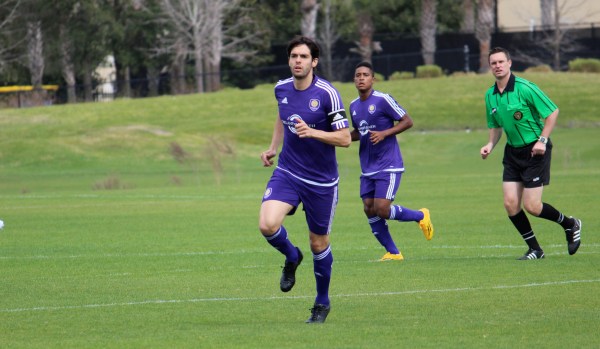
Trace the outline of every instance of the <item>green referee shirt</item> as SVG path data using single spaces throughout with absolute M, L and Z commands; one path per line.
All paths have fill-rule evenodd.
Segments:
M 558 108 L 535 84 L 524 79 L 516 76 L 511 73 L 508 84 L 501 94 L 495 84 L 487 90 L 485 97 L 487 121 L 488 128 L 497 128 L 502 127 L 507 136 L 507 143 L 513 147 L 522 147 L 532 143 L 538 140 L 544 126 L 543 120 Z

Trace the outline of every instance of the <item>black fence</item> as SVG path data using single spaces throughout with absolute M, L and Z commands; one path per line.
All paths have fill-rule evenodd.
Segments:
M 151 80 L 144 77 L 135 77 L 128 82 L 130 89 L 125 89 L 123 80 L 92 86 L 92 101 L 108 101 L 121 97 L 138 98 L 161 95 L 195 93 L 195 76 L 174 77 L 166 73 Z M 541 63 L 552 66 L 554 57 L 550 43 L 554 35 L 554 30 L 536 30 L 510 33 L 500 32 L 493 34 L 491 46 L 503 46 L 513 53 L 513 70 L 520 71 Z M 383 51 L 373 55 L 372 60 L 375 70 L 386 78 L 395 72 L 415 72 L 416 68 L 423 64 L 419 37 L 410 37 L 394 38 L 387 35 L 373 38 L 381 44 Z M 436 43 L 435 63 L 446 73 L 479 71 L 479 44 L 473 34 L 454 33 L 437 36 Z M 224 69 L 221 73 L 222 86 L 231 86 L 241 88 L 252 88 L 258 84 L 273 83 L 290 75 L 286 54 L 286 45 L 275 45 L 270 49 L 275 61 L 269 66 L 244 69 Z M 583 28 L 569 29 L 560 29 L 564 39 L 561 43 L 560 69 L 565 70 L 570 60 L 577 58 L 600 58 L 600 40 L 597 25 L 591 24 Z M 327 63 L 322 59 L 319 74 L 330 80 L 345 82 L 352 81 L 354 66 L 361 60 L 358 55 L 350 51 L 354 44 L 341 42 L 335 46 L 336 54 L 330 64 L 334 69 L 326 70 Z M 51 104 L 67 103 L 67 93 L 66 86 L 61 86 L 52 97 Z M 77 102 L 86 101 L 83 85 L 78 85 L 75 90 Z M 124 90 L 130 91 L 128 95 L 124 95 Z M 179 87 L 184 80 L 183 89 Z M 208 80 L 206 75 L 203 79 Z

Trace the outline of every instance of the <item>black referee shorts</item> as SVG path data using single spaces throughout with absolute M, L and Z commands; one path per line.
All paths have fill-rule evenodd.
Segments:
M 535 142 L 523 147 L 517 148 L 511 146 L 507 144 L 505 147 L 503 162 L 504 169 L 503 174 L 503 182 L 522 182 L 525 188 L 534 188 L 549 185 L 550 179 L 550 173 L 552 145 L 551 141 L 548 141 L 545 154 L 532 157 L 531 152 Z

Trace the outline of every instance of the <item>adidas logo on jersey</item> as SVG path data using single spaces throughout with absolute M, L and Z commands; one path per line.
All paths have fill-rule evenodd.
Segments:
M 287 97 L 283 97 L 285 98 L 280 102 L 283 104 L 288 104 L 288 102 Z
M 343 119 L 343 116 L 338 113 L 334 116 L 333 121 L 335 121 L 333 122 L 338 121 Z

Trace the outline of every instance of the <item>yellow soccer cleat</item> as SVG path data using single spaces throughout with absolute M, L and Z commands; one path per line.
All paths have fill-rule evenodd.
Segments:
M 434 234 L 434 230 L 433 226 L 431 222 L 430 213 L 428 209 L 427 208 L 423 208 L 419 210 L 419 211 L 423 212 L 424 216 L 424 218 L 420 221 L 418 223 L 426 239 L 427 240 L 431 240 Z
M 401 253 L 395 254 L 393 254 L 389 252 L 388 252 L 379 260 L 382 261 L 386 261 L 393 260 L 402 261 L 404 258 L 402 254 Z

